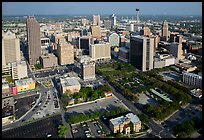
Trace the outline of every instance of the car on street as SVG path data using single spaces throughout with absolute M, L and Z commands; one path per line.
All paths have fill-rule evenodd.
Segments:
M 100 134 L 101 134 L 101 130 L 97 130 L 97 133 Z

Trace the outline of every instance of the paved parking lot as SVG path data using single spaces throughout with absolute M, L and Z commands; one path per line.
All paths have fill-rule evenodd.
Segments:
M 39 98 L 39 94 L 37 94 L 35 95 L 26 97 L 17 99 L 14 100 L 15 103 L 16 101 L 15 105 L 15 109 L 16 119 L 18 119 L 23 115 L 29 110 L 30 110 L 35 103 L 38 98 Z
M 177 73 L 173 71 L 167 71 L 163 72 L 159 72 L 160 75 L 163 76 L 164 80 L 167 80 L 165 81 L 170 80 L 175 80 L 181 77 L 180 76 L 178 73 Z
M 35 75 L 36 78 L 40 78 L 52 76 L 59 75 L 64 75 L 62 74 L 67 73 L 71 71 L 70 69 L 66 68 L 62 69 L 56 69 L 43 71 L 39 73 L 35 74 Z
M 57 98 L 56 92 L 48 91 L 47 94 L 47 98 L 44 100 L 46 100 L 43 105 L 38 112 L 35 112 L 37 113 L 33 115 L 31 119 L 30 117 L 30 120 L 41 118 L 47 116 L 58 113 L 59 111 L 60 113 L 60 109 L 58 97 Z
M 87 111 L 95 111 L 104 110 L 109 111 L 113 110 L 118 107 L 123 107 L 127 109 L 128 109 L 117 97 L 113 96 L 112 98 L 108 98 L 95 102 L 97 103 L 92 103 L 79 106 L 75 107 L 68 108 L 66 112 L 69 113 L 76 112 L 81 113 Z
M 89 126 L 92 133 L 95 138 L 101 138 L 102 133 L 103 133 L 101 128 L 102 128 L 97 121 L 91 121 L 87 122 L 88 125 Z
M 142 94 L 140 94 L 138 103 L 143 105 L 148 104 L 153 105 L 157 105 L 158 104 L 156 100 L 151 97 L 151 96 L 144 93 Z
M 2 134 L 2 138 L 47 138 L 48 135 L 51 135 L 51 138 L 58 138 L 57 129 L 58 125 L 61 124 L 62 124 L 62 120 L 61 115 L 57 115 L 41 120 L 19 127 L 6 131 L 3 131 Z
M 98 122 L 96 121 L 88 121 L 88 122 L 76 124 L 72 125 L 72 129 L 73 137 L 76 138 L 90 138 L 88 137 L 95 138 L 101 138 L 101 135 L 104 133 L 101 128 L 102 128 Z

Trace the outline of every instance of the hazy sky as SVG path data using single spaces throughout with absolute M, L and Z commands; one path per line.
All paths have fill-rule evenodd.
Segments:
M 64 15 L 69 14 L 73 15 L 74 14 L 78 15 L 93 14 L 126 14 L 131 15 L 135 14 L 135 9 L 138 8 L 140 9 L 140 14 L 143 15 L 202 15 L 202 2 L 3 2 L 2 7 L 2 14 L 5 15 L 57 15 L 62 14 Z

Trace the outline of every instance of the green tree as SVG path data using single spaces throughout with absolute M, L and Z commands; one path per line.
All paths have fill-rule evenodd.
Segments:
M 68 133 L 68 128 L 67 127 L 63 125 L 59 125 L 58 128 L 58 136 L 61 138 L 65 138 L 66 136 L 67 131 Z
M 11 76 L 9 76 L 5 79 L 7 79 L 8 83 L 13 83 L 13 80 Z
M 35 64 L 34 67 L 35 65 L 35 69 L 42 69 L 43 68 L 42 64 L 38 63 L 40 64 Z
M 140 120 L 145 123 L 148 123 L 149 119 L 148 116 L 142 113 L 142 114 L 139 115 Z

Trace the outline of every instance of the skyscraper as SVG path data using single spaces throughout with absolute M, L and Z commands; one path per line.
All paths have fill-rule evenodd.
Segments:
M 109 20 L 104 20 L 104 27 L 107 29 L 111 29 L 111 21 Z
M 20 61 L 20 42 L 18 36 L 17 38 L 14 32 L 13 34 L 13 32 L 9 30 L 5 32 L 2 32 L 2 65 L 7 65 L 8 63 L 17 62 L 15 61 Z
M 116 17 L 113 13 L 111 16 L 110 14 L 111 27 L 112 28 L 114 28 L 116 25 Z
M 100 26 L 100 15 L 93 15 L 93 25 Z
M 91 26 L 91 29 L 92 37 L 99 39 L 101 38 L 101 27 L 99 26 Z
M 174 42 L 170 44 L 170 53 L 174 56 L 178 58 L 179 60 L 184 58 L 183 53 L 182 46 L 183 45 L 176 42 Z
M 150 36 L 151 32 L 149 28 L 150 27 L 144 26 L 143 29 L 140 30 L 140 35 L 149 36 Z
M 165 37 L 165 41 L 169 40 L 168 39 L 168 23 L 165 19 L 162 26 L 162 36 Z
M 131 36 L 130 41 L 130 63 L 137 68 L 143 71 L 149 70 L 153 69 L 153 55 L 154 43 L 154 39 L 152 38 L 141 36 Z
M 91 44 L 89 48 L 89 54 L 93 60 L 111 59 L 111 54 L 110 43 L 105 42 L 101 42 L 98 44 Z
M 27 23 L 27 32 L 28 48 L 28 52 L 29 62 L 31 65 L 36 64 L 36 62 L 39 58 L 41 54 L 41 48 L 40 31 L 40 26 L 38 22 L 36 21 L 35 17 L 28 17 L 27 20 L 26 25 Z
M 136 18 L 138 24 L 140 22 L 139 17 L 139 9 L 136 9 Z
M 95 63 L 93 62 L 85 62 L 81 64 L 82 76 L 83 80 L 95 79 Z
M 65 40 L 63 43 L 62 41 L 59 45 L 58 43 L 57 52 L 59 63 L 59 65 L 63 65 L 72 64 L 74 63 L 74 51 L 73 44 L 72 46 L 69 42 L 69 45 Z

